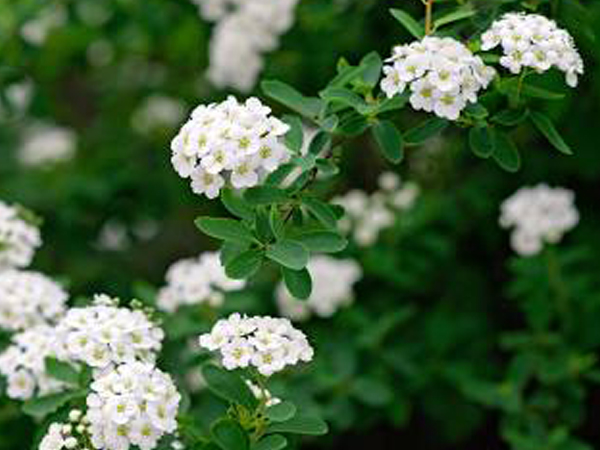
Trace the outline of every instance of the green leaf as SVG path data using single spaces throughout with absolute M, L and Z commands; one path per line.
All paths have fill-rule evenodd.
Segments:
M 223 450 L 247 450 L 249 447 L 249 439 L 242 427 L 235 421 L 231 419 L 220 419 L 211 426 L 211 434 L 215 443 Z
M 285 142 L 287 147 L 295 153 L 300 153 L 302 148 L 304 135 L 302 121 L 298 116 L 294 115 L 285 115 L 282 120 L 290 126 L 290 130 L 286 133 L 285 138 Z
M 68 391 L 35 398 L 24 403 L 22 409 L 24 413 L 34 417 L 40 418 L 52 413 L 68 403 L 72 400 L 87 396 L 87 390 L 78 390 L 76 391 Z
M 390 12 L 394 18 L 400 22 L 412 36 L 419 40 L 424 37 L 424 27 L 422 26 L 414 19 L 407 13 L 399 9 L 390 9 Z
M 367 87 L 372 88 L 376 86 L 380 78 L 383 64 L 381 58 L 377 52 L 369 52 L 361 61 L 359 67 L 363 68 L 362 73 L 362 81 Z
M 517 125 L 523 121 L 528 116 L 528 111 L 524 109 L 506 109 L 495 114 L 490 120 L 494 122 L 504 126 L 511 127 Z
M 420 145 L 428 139 L 438 134 L 446 128 L 449 124 L 448 120 L 436 117 L 426 120 L 425 120 L 425 121 L 413 128 L 407 131 L 404 136 L 406 144 L 411 145 Z
M 235 279 L 245 279 L 250 277 L 256 273 L 261 267 L 264 257 L 264 251 L 257 249 L 251 249 L 240 254 L 231 261 L 225 266 L 225 271 L 228 277 Z
M 247 189 L 244 195 L 244 199 L 249 203 L 255 206 L 262 205 L 284 202 L 288 199 L 288 197 L 285 191 L 272 186 L 259 186 Z
M 486 125 L 471 128 L 468 136 L 470 148 L 475 155 L 482 158 L 489 158 L 494 152 L 494 133 L 493 129 Z
M 503 132 L 496 130 L 494 134 L 494 149 L 493 158 L 503 169 L 509 172 L 516 172 L 520 167 L 521 162 L 519 152 L 516 146 L 510 136 Z
M 324 119 L 321 123 L 321 128 L 326 131 L 330 133 L 334 132 L 336 129 L 339 123 L 339 118 L 337 115 L 333 114 Z
M 360 76 L 361 76 L 366 67 L 354 66 L 347 66 L 340 69 L 339 73 L 328 83 L 328 87 L 343 87 L 347 85 Z
M 328 426 L 321 418 L 314 416 L 302 415 L 298 414 L 291 419 L 285 422 L 278 423 L 274 423 L 268 426 L 267 433 L 285 433 L 309 435 L 325 435 L 328 431 Z
M 403 148 L 404 144 L 402 136 L 400 132 L 392 122 L 388 120 L 381 120 L 374 124 L 372 128 L 373 135 L 384 156 L 391 162 L 396 164 L 402 161 L 403 157 Z
M 396 95 L 390 98 L 384 98 L 377 103 L 371 112 L 376 115 L 382 114 L 386 112 L 402 109 L 408 102 L 410 95 L 407 91 L 402 94 Z
M 295 405 L 288 401 L 284 401 L 266 409 L 265 414 L 268 419 L 273 422 L 284 422 L 288 421 L 294 417 L 296 413 L 297 409 Z
M 279 239 L 283 233 L 285 223 L 276 205 L 272 205 L 269 215 L 269 219 L 270 227 L 275 237 Z
M 298 299 L 304 300 L 308 298 L 312 290 L 312 280 L 309 271 L 305 268 L 301 270 L 292 270 L 285 267 L 281 266 L 282 275 L 287 289 L 292 296 Z
M 252 208 L 248 206 L 246 202 L 230 188 L 226 188 L 221 191 L 221 195 L 220 197 L 223 204 L 228 211 L 235 216 L 245 220 L 252 220 L 253 216 L 253 212 Z
M 307 265 L 309 257 L 309 253 L 306 247 L 299 242 L 289 239 L 284 239 L 277 242 L 267 249 L 266 256 L 270 259 L 288 268 L 295 270 L 301 270 Z
M 73 366 L 68 363 L 64 362 L 52 357 L 45 357 L 45 370 L 48 375 L 55 379 L 66 383 L 72 385 L 78 385 L 79 379 L 80 374 Z
M 572 155 L 573 153 L 569 145 L 565 142 L 548 117 L 542 113 L 532 111 L 530 114 L 530 118 L 536 127 L 548 140 L 554 147 L 562 153 L 568 155 Z
M 252 447 L 252 450 L 281 450 L 287 447 L 287 440 L 284 436 L 276 434 L 274 435 L 265 436 Z
M 337 233 L 328 231 L 310 231 L 298 235 L 293 238 L 297 240 L 307 247 L 311 252 L 333 253 L 341 251 L 347 246 L 348 241 Z
M 209 388 L 214 394 L 230 403 L 242 405 L 250 409 L 254 409 L 257 405 L 257 401 L 247 385 L 240 376 L 233 372 L 227 371 L 212 364 L 207 364 L 202 367 L 202 374 Z
M 434 20 L 434 30 L 439 28 L 445 25 L 471 17 L 475 15 L 476 11 L 472 8 L 470 6 L 466 6 L 458 9 L 445 15 L 438 19 Z
M 366 110 L 368 106 L 364 99 L 349 89 L 340 87 L 329 87 L 319 93 L 321 98 L 327 102 L 337 102 L 345 106 L 352 108 L 361 114 Z
M 484 106 L 479 103 L 469 103 L 464 110 L 465 113 L 474 118 L 480 120 L 485 119 L 489 115 L 488 111 Z
M 316 160 L 316 165 L 319 171 L 319 173 L 326 177 L 336 176 L 340 171 L 339 167 L 330 159 L 321 158 Z
M 249 243 L 241 244 L 234 242 L 229 242 L 225 241 L 222 245 L 220 249 L 220 261 L 223 266 L 225 266 L 240 254 L 248 249 Z
M 274 186 L 278 186 L 295 170 L 295 165 L 291 163 L 287 163 L 282 165 L 273 172 L 266 177 L 265 181 L 265 185 Z
M 325 149 L 330 145 L 331 141 L 331 135 L 327 132 L 321 130 L 314 136 L 309 145 L 308 149 L 308 153 L 316 157 Z
M 211 237 L 227 241 L 242 243 L 248 243 L 255 240 L 249 228 L 241 222 L 233 219 L 205 217 L 198 217 L 195 221 L 195 225 L 203 232 Z
M 332 229 L 336 229 L 337 218 L 333 210 L 330 205 L 317 199 L 313 197 L 303 197 L 302 201 L 311 214 L 315 216 L 322 224 L 328 228 Z
M 316 156 L 310 153 L 309 153 L 301 157 L 297 157 L 292 160 L 292 163 L 299 167 L 303 172 L 307 172 L 311 170 L 315 166 L 316 162 Z
M 261 83 L 261 88 L 266 95 L 306 117 L 313 119 L 318 117 L 324 106 L 322 101 L 317 98 L 306 97 L 290 86 L 282 82 L 274 80 L 266 80 Z

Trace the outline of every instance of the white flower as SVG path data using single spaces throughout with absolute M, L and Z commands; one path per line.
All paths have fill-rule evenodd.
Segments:
M 545 243 L 558 243 L 564 234 L 576 226 L 579 220 L 579 215 L 574 203 L 574 192 L 561 188 L 551 188 L 544 183 L 532 188 L 525 187 L 520 189 L 501 205 L 500 225 L 504 228 L 514 228 L 511 238 L 511 245 L 516 252 L 523 256 L 530 256 L 539 253 L 543 248 Z
M 380 86 L 388 98 L 403 92 L 407 84 L 411 92 L 409 100 L 414 109 L 434 113 L 440 117 L 456 121 L 468 103 L 476 103 L 478 91 L 486 88 L 495 76 L 495 71 L 484 64 L 481 58 L 472 54 L 466 46 L 451 38 L 443 38 L 427 36 L 423 40 L 394 48 L 392 57 L 388 59 L 389 64 L 383 67 L 384 76 Z
M 265 402 L 265 406 L 268 407 L 274 406 L 281 403 L 281 399 L 272 395 L 270 391 L 265 388 L 261 388 L 250 380 L 244 380 L 257 400 L 262 401 L 264 398 Z
M 40 443 L 39 450 L 60 450 L 64 448 L 65 444 L 65 440 L 62 433 L 62 425 L 54 423 L 50 426 L 48 431 Z
M 279 37 L 292 26 L 294 18 L 294 9 L 299 0 L 192 0 L 198 5 L 201 16 L 212 22 L 216 22 L 209 46 L 210 64 L 207 73 L 209 80 L 220 89 L 230 87 L 243 92 L 248 92 L 254 87 L 264 65 L 263 61 L 264 53 L 277 49 Z
M 494 23 L 482 36 L 482 50 L 489 50 L 498 46 L 502 47 L 503 55 L 500 60 L 500 64 L 516 75 L 525 67 L 531 68 L 540 74 L 554 67 L 565 73 L 566 81 L 569 86 L 575 87 L 578 81 L 578 77 L 584 73 L 584 63 L 578 52 L 573 39 L 568 32 L 558 27 L 555 22 L 541 15 L 520 13 L 507 13 Z
M 287 319 L 268 317 L 247 317 L 234 313 L 226 319 L 219 320 L 210 332 L 199 337 L 200 346 L 212 351 L 220 351 L 223 366 L 230 371 L 241 367 L 254 366 L 262 375 L 269 376 L 276 372 L 283 370 L 287 365 L 294 365 L 302 361 L 309 362 L 313 356 L 313 350 L 304 334 L 293 327 Z
M 64 313 L 68 296 L 61 286 L 44 275 L 36 272 L 13 270 L 8 270 L 0 273 L 0 327 L 10 330 L 23 330 L 36 325 L 51 323 L 55 322 Z
M 85 363 L 98 371 L 109 369 L 115 365 L 134 361 L 155 362 L 156 353 L 161 349 L 161 342 L 164 336 L 163 331 L 148 319 L 142 311 L 118 307 L 118 299 L 113 299 L 104 295 L 96 295 L 93 306 L 74 308 L 70 309 L 56 327 L 57 338 L 61 351 L 58 358 L 74 361 L 80 361 Z
M 38 228 L 27 220 L 23 213 L 28 214 L 25 210 L 17 206 L 10 206 L 0 201 L 0 272 L 9 268 L 22 268 L 28 266 L 33 258 L 36 248 L 41 245 L 41 238 Z
M 134 129 L 141 134 L 150 134 L 151 131 L 158 129 L 171 128 L 175 126 L 184 118 L 185 112 L 184 105 L 178 100 L 162 95 L 152 95 L 147 97 L 139 108 L 134 111 L 131 122 Z
M 45 358 L 55 356 L 55 347 L 56 333 L 54 328 L 46 325 L 39 325 L 13 336 L 11 345 L 0 354 L 0 373 L 7 378 L 8 386 L 7 393 L 10 398 L 27 400 L 36 395 L 44 395 L 59 392 L 65 388 L 65 384 L 47 375 L 45 369 Z
M 46 167 L 72 159 L 76 150 L 76 135 L 72 130 L 47 124 L 37 124 L 30 127 L 26 130 L 24 141 L 19 149 L 18 158 L 21 163 L 25 166 L 32 167 Z
M 289 160 L 290 156 L 281 138 L 287 133 L 289 126 L 269 114 L 271 110 L 254 97 L 241 104 L 234 97 L 230 97 L 220 104 L 201 105 L 193 111 L 189 120 L 183 126 L 171 144 L 172 154 L 171 161 L 178 174 L 184 178 L 191 178 L 193 191 L 198 194 L 203 194 L 212 199 L 218 196 L 221 189 L 228 183 L 237 189 L 256 186 L 268 174 Z
M 182 305 L 208 304 L 215 307 L 220 306 L 224 298 L 225 292 L 243 289 L 247 283 L 243 280 L 230 279 L 226 274 L 220 262 L 218 253 L 212 252 L 203 254 L 197 258 L 184 259 L 176 262 L 169 268 L 166 275 L 167 285 L 159 290 L 157 297 L 157 304 L 160 309 L 169 312 L 173 312 Z
M 284 316 L 296 321 L 306 320 L 313 314 L 325 318 L 330 317 L 342 307 L 351 304 L 354 298 L 352 287 L 362 276 L 362 271 L 359 265 L 353 260 L 342 260 L 323 255 L 319 255 L 312 258 L 307 266 L 312 278 L 312 289 L 310 297 L 306 300 L 299 300 L 292 297 L 283 284 L 279 285 L 276 291 L 276 298 L 280 313 Z
M 346 214 L 340 224 L 340 230 L 345 233 L 350 233 L 359 246 L 369 246 L 375 243 L 381 231 L 392 226 L 395 222 L 398 213 L 404 212 L 412 208 L 419 194 L 418 186 L 413 183 L 401 183 L 399 178 L 396 174 L 389 172 L 381 175 L 379 182 L 381 189 L 370 195 L 362 191 L 356 190 L 351 190 L 343 196 L 336 198 L 332 201 L 344 207 Z
M 176 417 L 181 397 L 169 375 L 164 373 L 150 364 L 137 362 L 123 364 L 97 378 L 91 387 L 92 391 L 88 396 L 87 401 L 88 410 L 87 417 L 90 423 L 89 431 L 92 442 L 97 449 L 129 449 L 132 444 L 144 450 L 154 449 L 163 435 L 174 433 L 177 427 Z

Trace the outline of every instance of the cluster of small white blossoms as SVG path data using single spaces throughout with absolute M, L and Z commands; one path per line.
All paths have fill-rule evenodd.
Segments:
M 201 16 L 209 21 L 216 22 L 210 44 L 210 66 L 207 73 L 209 80 L 219 88 L 231 87 L 242 92 L 248 92 L 254 87 L 263 68 L 264 53 L 275 50 L 278 46 L 279 37 L 293 26 L 295 8 L 299 0 L 192 0 L 198 5 Z
M 222 359 L 222 365 L 229 370 L 246 367 L 253 366 L 264 376 L 269 376 L 301 361 L 308 362 L 312 359 L 314 352 L 303 332 L 294 328 L 288 319 L 268 317 L 248 317 L 235 313 L 225 319 L 221 319 L 215 324 L 210 333 L 201 335 L 199 339 L 200 346 L 210 351 L 219 351 Z
M 49 427 L 47 432 L 40 442 L 39 450 L 63 450 L 84 449 L 88 450 L 86 445 L 89 439 L 89 422 L 86 416 L 79 410 L 74 409 L 69 412 L 68 419 L 68 423 L 52 423 Z
M 97 449 L 128 450 L 132 444 L 143 450 L 150 450 L 156 447 L 163 435 L 175 433 L 177 429 L 176 418 L 181 397 L 171 377 L 150 364 L 138 362 L 133 362 L 120 365 L 113 370 L 98 378 L 91 385 L 92 392 L 88 395 L 86 403 L 88 408 L 86 416 L 89 422 L 89 432 L 92 445 Z
M 511 245 L 516 252 L 523 256 L 529 256 L 537 254 L 542 250 L 545 243 L 558 243 L 564 234 L 576 226 L 579 220 L 579 214 L 574 204 L 574 192 L 563 188 L 551 188 L 544 184 L 533 187 L 523 187 L 501 204 L 500 225 L 505 228 L 514 228 L 511 237 Z
M 379 178 L 379 189 L 370 195 L 360 190 L 351 190 L 343 196 L 335 198 L 333 202 L 344 207 L 346 214 L 339 224 L 341 231 L 351 235 L 356 243 L 361 246 L 369 246 L 375 243 L 381 231 L 392 226 L 398 214 L 410 210 L 414 205 L 419 193 L 419 187 L 414 183 L 410 182 L 402 183 L 398 175 L 391 172 L 385 172 Z
M 118 307 L 118 300 L 104 295 L 96 295 L 92 306 L 86 307 L 71 308 L 56 326 L 57 343 L 56 350 L 58 358 L 70 361 L 81 361 L 99 371 L 110 369 L 116 365 L 136 361 L 155 362 L 156 354 L 161 349 L 164 336 L 163 330 L 150 321 L 143 311 Z
M 19 208 L 0 201 L 0 271 L 12 268 L 22 268 L 28 266 L 33 258 L 36 248 L 41 245 L 41 239 L 39 229 L 35 226 L 23 218 Z
M 520 13 L 508 13 L 492 24 L 491 28 L 484 33 L 481 38 L 482 42 L 481 46 L 482 50 L 489 50 L 501 45 L 503 53 L 499 63 L 515 74 L 519 73 L 525 67 L 531 68 L 540 73 L 555 67 L 566 74 L 566 81 L 569 86 L 574 87 L 578 84 L 578 76 L 583 74 L 584 70 L 583 61 L 576 48 L 572 37 L 567 31 L 559 28 L 555 22 L 541 15 Z
M 55 333 L 53 328 L 47 325 L 38 325 L 13 336 L 11 345 L 0 355 L 0 373 L 7 378 L 7 396 L 14 399 L 27 400 L 36 395 L 41 396 L 61 391 L 65 387 L 63 383 L 47 375 L 45 369 L 45 358 L 54 355 L 54 341 Z
M 10 269 L 0 273 L 0 327 L 9 330 L 24 330 L 36 325 L 52 323 L 59 319 L 66 309 L 66 303 L 68 295 L 61 286 L 41 273 Z
M 190 118 L 171 143 L 172 155 L 171 161 L 177 172 L 183 178 L 191 178 L 192 190 L 198 194 L 204 194 L 211 199 L 217 197 L 227 181 L 236 189 L 251 187 L 257 185 L 265 175 L 275 170 L 282 164 L 288 161 L 290 156 L 281 138 L 287 133 L 289 126 L 278 119 L 270 115 L 271 109 L 265 106 L 256 98 L 251 98 L 242 104 L 231 96 L 221 104 L 200 105 L 194 110 Z
M 152 95 L 147 98 L 133 114 L 131 122 L 132 126 L 138 133 L 148 135 L 153 131 L 159 129 L 170 129 L 176 126 L 185 116 L 185 106 L 181 101 L 164 95 Z
M 281 399 L 272 395 L 270 391 L 265 388 L 260 387 L 256 384 L 249 380 L 245 380 L 247 385 L 254 396 L 258 401 L 264 401 L 266 407 L 274 406 L 281 403 Z
M 427 112 L 434 112 L 437 116 L 455 121 L 469 102 L 475 103 L 480 90 L 486 88 L 495 76 L 495 69 L 485 65 L 481 58 L 472 54 L 468 48 L 453 38 L 426 37 L 422 40 L 406 45 L 396 46 L 393 50 L 393 56 L 386 61 L 392 63 L 383 67 L 384 77 L 380 86 L 388 98 L 403 93 L 408 86 L 411 92 L 410 103 L 415 110 L 423 110 Z
M 323 255 L 312 257 L 307 267 L 312 277 L 312 290 L 310 296 L 307 300 L 300 300 L 293 298 L 281 282 L 276 291 L 276 299 L 280 314 L 295 321 L 307 320 L 313 313 L 320 317 L 328 318 L 335 314 L 337 310 L 352 303 L 354 299 L 353 286 L 362 276 L 361 267 L 354 261 L 349 259 L 343 260 Z
M 224 292 L 243 289 L 246 284 L 244 280 L 234 280 L 227 276 L 220 262 L 218 253 L 214 252 L 201 254 L 198 258 L 184 259 L 176 262 L 169 268 L 166 275 L 167 285 L 159 290 L 157 297 L 157 306 L 164 311 L 173 312 L 181 306 L 186 305 L 207 304 L 214 307 L 222 305 L 224 298 Z
M 19 150 L 18 159 L 21 164 L 28 167 L 46 167 L 68 161 L 73 158 L 76 150 L 76 135 L 72 130 L 47 124 L 38 124 L 29 127 L 26 131 L 24 140 Z

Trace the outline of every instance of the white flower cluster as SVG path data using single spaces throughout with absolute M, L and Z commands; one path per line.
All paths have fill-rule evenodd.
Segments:
M 40 442 L 39 450 L 59 450 L 86 449 L 86 443 L 89 439 L 88 435 L 89 431 L 89 422 L 80 410 L 71 410 L 68 417 L 70 423 L 52 423 L 48 429 L 47 433 Z
M 246 285 L 245 281 L 232 279 L 227 276 L 220 262 L 218 252 L 203 253 L 200 257 L 180 260 L 173 264 L 168 270 L 166 275 L 167 285 L 159 290 L 157 297 L 157 304 L 159 308 L 168 312 L 173 312 L 181 306 L 186 305 L 206 304 L 217 307 L 223 303 L 224 297 L 224 292 L 242 289 Z
M 45 325 L 39 325 L 13 336 L 11 345 L 0 355 L 0 373 L 6 377 L 8 386 L 7 391 L 7 396 L 14 399 L 27 400 L 36 395 L 41 396 L 61 391 L 65 387 L 63 383 L 47 375 L 45 369 L 45 357 L 54 356 L 54 343 L 55 333 L 52 327 Z
M 277 49 L 279 37 L 291 27 L 294 21 L 294 11 L 298 0 L 192 0 L 198 5 L 201 16 L 210 21 L 217 22 L 210 43 L 210 66 L 208 70 L 208 79 L 219 88 L 231 87 L 242 92 L 248 92 L 254 87 L 263 68 L 263 54 Z
M 23 218 L 18 207 L 8 205 L 0 201 L 0 272 L 9 268 L 22 268 L 28 266 L 33 258 L 36 248 L 41 245 L 41 240 L 39 229 Z
M 74 361 L 82 361 L 91 367 L 100 371 L 110 369 L 115 365 L 137 361 L 154 362 L 158 351 L 160 351 L 164 334 L 163 330 L 150 321 L 143 311 L 117 307 L 118 301 L 105 295 L 96 295 L 94 305 L 87 307 L 71 308 L 56 326 L 57 340 L 57 352 L 59 358 Z
M 34 15 L 32 19 L 24 23 L 19 30 L 22 37 L 28 44 L 38 46 L 43 45 L 45 41 L 52 31 L 64 25 L 68 19 L 68 11 L 65 5 L 59 4 L 54 5 L 49 4 L 39 9 Z
M 403 93 L 408 85 L 411 91 L 410 102 L 414 109 L 434 112 L 437 116 L 455 121 L 469 102 L 475 103 L 480 90 L 486 88 L 495 76 L 494 69 L 485 65 L 481 58 L 472 54 L 468 48 L 453 38 L 426 37 L 422 40 L 407 45 L 395 46 L 392 57 L 387 60 L 390 64 L 383 67 L 384 78 L 381 83 L 381 88 L 389 98 Z
M 193 191 L 198 194 L 204 194 L 209 198 L 216 198 L 228 179 L 234 188 L 239 189 L 255 186 L 266 174 L 275 170 L 289 159 L 289 154 L 281 138 L 290 127 L 278 119 L 270 115 L 271 110 L 256 98 L 250 98 L 242 105 L 234 97 L 230 97 L 220 104 L 200 105 L 194 110 L 190 118 L 172 142 L 172 163 L 179 175 L 184 178 L 191 178 Z
M 185 105 L 180 101 L 164 95 L 152 95 L 147 98 L 134 113 L 132 117 L 132 126 L 138 133 L 147 135 L 157 129 L 170 129 L 178 124 L 185 116 Z
M 503 55 L 499 63 L 515 74 L 519 73 L 525 67 L 531 68 L 540 73 L 555 67 L 566 74 L 566 81 L 569 86 L 576 87 L 578 80 L 578 76 L 583 74 L 584 70 L 583 61 L 576 48 L 572 37 L 567 31 L 559 28 L 555 22 L 541 15 L 520 13 L 508 13 L 492 24 L 491 28 L 482 35 L 482 50 L 489 50 L 501 44 Z
M 215 324 L 210 333 L 201 335 L 199 339 L 200 346 L 211 351 L 220 351 L 223 366 L 229 370 L 251 366 L 255 367 L 262 375 L 269 376 L 276 372 L 283 370 L 287 365 L 294 365 L 302 361 L 308 362 L 312 359 L 314 351 L 303 332 L 294 328 L 287 319 L 268 317 L 248 317 L 235 313 L 225 319 L 221 319 Z
M 128 450 L 132 444 L 143 450 L 154 449 L 163 435 L 174 433 L 177 428 L 176 418 L 181 397 L 170 376 L 149 364 L 138 362 L 133 362 L 121 365 L 95 380 L 91 386 L 92 391 L 87 398 L 89 429 L 92 444 L 97 449 Z
M 19 150 L 18 158 L 21 164 L 28 167 L 47 167 L 59 163 L 68 161 L 73 158 L 76 150 L 76 134 L 71 130 L 66 128 L 45 124 L 38 124 L 30 127 L 26 131 L 25 138 Z
M 360 190 L 351 190 L 343 196 L 336 198 L 332 201 L 344 207 L 346 214 L 339 224 L 342 231 L 351 234 L 356 243 L 361 246 L 369 246 L 375 243 L 381 231 L 392 226 L 398 213 L 406 211 L 412 208 L 419 194 L 419 187 L 413 182 L 402 183 L 398 175 L 391 172 L 385 172 L 379 178 L 379 190 L 370 195 Z
M 353 260 L 342 260 L 323 255 L 312 257 L 307 267 L 312 277 L 312 289 L 310 297 L 306 300 L 300 300 L 293 298 L 281 282 L 276 291 L 276 301 L 281 314 L 295 321 L 307 320 L 313 313 L 320 317 L 328 318 L 335 314 L 337 310 L 344 306 L 351 304 L 354 299 L 352 287 L 362 276 L 361 267 Z
M 0 327 L 9 330 L 24 330 L 36 325 L 51 323 L 59 319 L 65 311 L 68 294 L 56 283 L 41 273 L 15 270 L 11 269 L 0 273 Z
M 505 228 L 514 227 L 511 237 L 511 245 L 516 252 L 523 256 L 529 256 L 537 254 L 542 250 L 545 243 L 558 243 L 564 234 L 576 226 L 579 220 L 579 214 L 574 204 L 574 192 L 563 188 L 551 188 L 544 184 L 533 187 L 523 187 L 501 204 L 500 225 Z
M 254 396 L 258 401 L 265 401 L 265 406 L 268 407 L 274 406 L 281 403 L 281 399 L 272 395 L 270 391 L 265 388 L 261 388 L 256 384 L 249 380 L 245 380 L 247 385 Z

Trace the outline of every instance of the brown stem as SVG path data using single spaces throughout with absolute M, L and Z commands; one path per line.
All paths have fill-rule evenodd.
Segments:
M 432 12 L 434 0 L 426 0 L 425 7 L 425 35 L 430 35 L 432 31 Z

